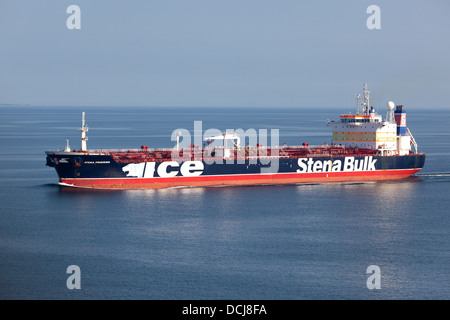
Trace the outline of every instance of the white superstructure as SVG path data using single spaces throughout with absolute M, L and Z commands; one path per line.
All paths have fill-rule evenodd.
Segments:
M 406 114 L 403 109 L 403 106 L 396 106 L 391 100 L 387 104 L 387 110 L 386 119 L 383 120 L 381 115 L 377 113 L 374 108 L 370 105 L 370 93 L 367 89 L 367 85 L 364 85 L 364 94 L 356 97 L 357 101 L 356 114 L 350 114 L 341 115 L 339 121 L 331 121 L 327 124 L 333 129 L 332 139 L 332 143 L 336 145 L 342 145 L 346 147 L 358 147 L 356 148 L 379 150 L 382 155 L 405 155 L 411 153 L 411 145 L 413 141 L 417 151 L 417 146 L 410 132 L 406 127 Z

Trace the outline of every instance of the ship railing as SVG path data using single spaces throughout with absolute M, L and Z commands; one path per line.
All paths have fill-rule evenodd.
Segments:
M 417 143 L 409 129 L 410 128 L 406 128 L 406 132 L 408 136 L 410 136 L 411 141 L 414 146 L 415 150 L 416 155 L 418 152 L 418 147 Z
M 300 152 L 304 152 L 308 150 L 326 150 L 328 151 L 337 150 L 339 154 L 345 153 L 345 149 L 354 150 L 343 145 L 325 144 L 326 145 L 303 145 L 261 146 L 251 146 L 229 147 L 226 148 L 222 146 L 204 146 L 202 149 L 197 146 L 193 146 L 178 150 L 180 151 L 205 153 L 209 151 L 215 150 L 219 151 L 224 149 L 233 150 L 236 152 L 237 157 L 255 157 L 259 158 L 264 157 L 276 157 L 283 158 L 292 156 L 293 153 Z M 176 150 L 173 148 L 151 148 L 109 149 L 91 149 L 84 151 L 74 149 L 70 152 L 79 153 L 104 155 L 115 154 L 120 154 L 124 155 L 136 153 L 171 153 Z M 308 151 L 308 156 L 317 156 L 327 154 L 322 152 L 310 153 Z M 63 152 L 66 150 L 61 148 L 54 150 L 47 150 L 50 152 Z M 416 141 L 412 138 L 413 144 Z
M 122 154 L 135 153 L 139 153 L 146 152 L 144 153 L 163 152 L 172 152 L 173 148 L 158 148 L 148 149 L 135 148 L 131 149 L 102 149 L 88 150 L 88 152 L 98 153 L 102 154 L 106 154 L 117 153 Z

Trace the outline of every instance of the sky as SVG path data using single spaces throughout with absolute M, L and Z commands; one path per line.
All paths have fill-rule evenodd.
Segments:
M 355 107 L 355 94 L 361 93 L 364 83 L 368 84 L 373 105 L 384 108 L 388 100 L 416 109 L 450 108 L 447 96 L 450 88 L 450 0 L 413 1 L 347 0 L 339 1 L 257 0 L 0 0 L 0 104 L 18 104 L 64 106 L 158 106 L 334 108 Z M 80 29 L 69 29 L 66 24 L 71 15 L 65 11 L 71 4 L 80 7 Z M 366 21 L 373 15 L 366 11 L 371 4 L 380 7 L 380 29 L 369 29 Z

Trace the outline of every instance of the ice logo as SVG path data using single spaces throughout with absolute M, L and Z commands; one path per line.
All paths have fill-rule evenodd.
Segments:
M 141 177 L 145 166 L 145 163 L 130 163 L 122 168 L 122 171 L 127 174 L 125 175 L 128 177 Z
M 164 177 L 164 178 L 177 176 L 180 174 L 185 177 L 189 177 L 198 176 L 202 174 L 204 169 L 204 164 L 200 161 L 186 161 L 181 164 L 175 161 L 167 161 L 163 162 L 159 162 L 156 169 L 157 162 L 152 162 L 132 163 L 123 167 L 122 170 L 126 175 L 127 177 L 146 178 L 154 178 L 156 173 L 158 177 Z

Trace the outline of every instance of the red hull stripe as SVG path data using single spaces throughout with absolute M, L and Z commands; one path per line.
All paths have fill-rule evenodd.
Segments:
M 399 179 L 409 177 L 422 169 L 401 169 L 399 170 L 359 171 L 343 172 L 293 173 L 265 174 L 220 175 L 188 177 L 181 176 L 161 178 L 92 178 L 60 179 L 60 184 L 69 186 L 90 188 L 107 189 L 157 189 L 161 188 L 187 186 L 191 187 L 229 185 L 252 185 L 275 184 L 293 184 L 304 183 L 327 182 L 366 181 L 373 181 Z

